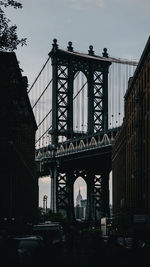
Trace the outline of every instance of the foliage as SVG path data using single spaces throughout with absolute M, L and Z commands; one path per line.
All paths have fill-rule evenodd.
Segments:
M 3 8 L 8 8 L 6 7 L 10 6 L 16 9 L 18 8 L 22 8 L 22 4 L 17 1 L 11 0 L 3 0 L 1 1 L 0 2 L 0 48 L 1 50 L 10 51 L 17 49 L 17 47 L 20 43 L 21 46 L 26 45 L 26 38 L 19 39 L 17 33 L 17 26 L 15 25 L 10 25 L 10 20 L 7 18 L 6 17 Z
M 100 239 L 101 235 L 101 230 L 100 229 L 92 228 L 91 229 L 87 229 L 83 230 L 83 235 L 88 237 L 92 237 L 94 238 L 97 237 L 95 238 L 99 237 Z
M 61 222 L 63 219 L 63 217 L 61 213 L 56 213 L 51 210 L 48 210 L 46 214 L 45 215 L 45 220 L 56 221 Z
M 41 222 L 47 221 L 60 222 L 64 222 L 65 220 L 61 213 L 60 213 L 56 212 L 58 213 L 51 211 L 53 210 L 48 209 L 46 213 L 42 211 L 44 210 L 41 208 L 39 208 L 38 211 L 38 221 Z

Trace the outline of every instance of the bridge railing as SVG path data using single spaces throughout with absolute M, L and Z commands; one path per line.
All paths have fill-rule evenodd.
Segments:
M 41 160 L 41 161 L 46 158 L 52 158 L 55 156 L 56 158 L 64 156 L 70 154 L 78 153 L 100 148 L 101 147 L 112 145 L 115 137 L 119 128 L 113 128 L 115 129 L 108 130 L 107 133 L 101 132 L 88 136 L 88 135 L 80 137 L 81 138 L 75 138 L 71 140 L 59 143 L 57 147 L 53 146 L 52 144 L 41 148 L 36 150 L 36 154 L 35 157 L 37 161 Z

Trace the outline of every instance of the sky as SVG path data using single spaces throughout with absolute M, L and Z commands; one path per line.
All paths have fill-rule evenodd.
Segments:
M 93 49 L 95 53 L 101 55 L 104 47 L 108 49 L 109 56 L 114 57 L 125 58 L 138 61 L 139 60 L 150 34 L 150 20 L 149 16 L 150 8 L 150 0 L 20 0 L 19 2 L 23 4 L 23 8 L 17 10 L 10 7 L 5 10 L 7 16 L 11 21 L 12 24 L 16 24 L 19 38 L 27 38 L 27 45 L 19 48 L 15 51 L 21 68 L 23 71 L 22 75 L 28 77 L 29 87 L 31 86 L 47 59 L 50 51 L 52 47 L 53 39 L 56 38 L 60 48 L 66 49 L 70 40 L 72 42 L 75 51 L 87 53 L 90 45 L 93 45 Z M 48 195 L 48 208 L 50 201 L 50 178 L 39 179 L 39 203 L 42 207 L 43 196 Z M 75 196 L 77 195 L 79 186 L 83 199 L 86 198 L 85 184 L 80 180 L 79 180 L 76 187 Z

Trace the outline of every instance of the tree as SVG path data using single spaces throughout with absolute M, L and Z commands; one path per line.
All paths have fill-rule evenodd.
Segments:
M 5 13 L 3 9 L 8 7 L 9 6 L 10 6 L 16 9 L 21 8 L 22 8 L 22 4 L 17 1 L 11 0 L 0 0 L 0 50 L 11 51 L 15 50 L 20 43 L 21 46 L 26 45 L 26 38 L 19 39 L 17 33 L 17 26 L 15 25 L 10 25 L 10 21 L 7 17 L 6 19 Z

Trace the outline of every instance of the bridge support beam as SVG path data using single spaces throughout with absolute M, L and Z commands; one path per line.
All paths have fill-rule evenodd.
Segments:
M 101 219 L 101 217 L 105 217 L 109 216 L 109 173 L 107 172 L 102 173 L 104 174 L 95 174 L 93 169 L 93 171 L 89 172 L 88 173 L 86 181 L 87 181 L 87 215 L 86 213 L 87 220 L 92 221 L 97 221 Z
M 106 131 L 108 130 L 108 74 L 109 66 L 106 64 L 105 63 L 103 74 L 103 130 Z M 107 50 L 108 49 L 104 48 L 103 56 L 107 58 L 108 56 Z
M 56 212 L 57 210 L 56 203 L 56 199 L 57 183 L 57 166 L 53 166 L 50 170 L 51 184 L 51 194 L 50 207 L 53 212 Z
M 73 196 L 73 172 L 71 171 L 69 171 L 65 173 L 59 173 L 57 177 L 57 190 L 56 194 L 57 198 L 57 212 L 60 212 L 63 216 L 64 218 L 68 218 L 69 220 L 73 220 L 74 218 L 74 213 Z
M 74 205 L 73 194 L 74 196 L 73 191 L 73 184 L 74 178 L 73 180 L 74 175 L 73 171 L 70 171 L 67 175 L 67 183 L 68 199 L 67 212 L 67 216 L 69 220 L 74 220 L 75 216 L 74 215 Z
M 87 204 L 86 219 L 89 221 L 93 221 L 95 220 L 94 216 L 95 218 L 94 213 L 94 176 L 92 172 L 88 172 L 87 175 L 87 180 L 86 178 L 87 186 Z

